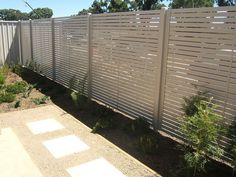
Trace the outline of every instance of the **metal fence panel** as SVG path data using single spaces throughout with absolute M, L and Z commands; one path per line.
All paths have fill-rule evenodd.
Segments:
M 164 93 L 164 97 L 162 114 L 161 129 L 171 135 L 181 138 L 181 135 L 178 130 L 179 124 L 177 120 L 183 113 L 181 109 L 183 101 L 183 97 L 189 96 L 194 94 L 198 91 L 208 91 L 210 95 L 214 97 L 214 101 L 218 106 L 217 111 L 225 118 L 224 122 L 228 125 L 235 119 L 236 111 L 236 48 L 235 44 L 236 40 L 236 8 L 226 7 L 228 8 L 212 8 L 170 10 L 169 27 L 168 53 L 166 58 L 167 62 L 166 68 Z M 222 146 L 227 146 L 227 140 L 222 137 Z
M 87 24 L 88 16 L 80 16 L 78 17 L 55 18 L 54 24 L 55 28 L 55 61 L 56 69 L 55 67 L 56 78 L 56 82 L 60 83 L 64 85 L 73 89 L 79 90 L 85 94 L 87 94 L 87 84 L 89 59 L 88 58 L 88 22 Z
M 19 61 L 19 43 L 18 26 L 18 22 L 12 21 L 13 22 L 8 21 L 10 22 L 0 22 L 0 58 L 0 65 L 2 65 L 6 63 L 12 63 L 17 64 Z

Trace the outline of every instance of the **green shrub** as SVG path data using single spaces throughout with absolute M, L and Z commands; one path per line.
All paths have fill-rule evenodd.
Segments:
M 5 76 L 4 75 L 0 73 L 0 89 L 4 86 L 5 82 Z
M 23 81 L 19 81 L 21 82 L 17 82 L 13 84 L 7 86 L 6 89 L 7 92 L 12 92 L 10 93 L 17 94 L 22 93 L 26 91 L 27 83 Z
M 153 134 L 143 134 L 145 135 L 141 135 L 138 140 L 138 143 L 141 149 L 144 153 L 151 154 L 156 153 L 158 149 L 158 137 Z
M 149 123 L 143 118 L 138 118 L 134 120 L 130 123 L 124 127 L 124 129 L 127 133 L 135 136 L 139 136 L 150 133 L 151 131 L 149 127 Z
M 10 70 L 9 66 L 7 65 L 5 65 L 1 67 L 0 70 L 0 75 L 4 75 L 2 76 L 6 77 Z
M 28 84 L 23 95 L 24 98 L 28 98 L 33 89 L 37 86 L 37 84 L 33 84 L 32 86 L 32 84 Z
M 201 101 L 209 101 L 209 97 L 207 97 L 207 92 L 198 92 L 197 94 L 189 97 L 185 97 L 183 98 L 184 100 L 184 104 L 182 104 L 182 109 L 188 117 L 189 116 L 193 116 L 198 110 L 197 106 L 196 107 L 196 103 L 198 105 L 200 102 Z
M 50 97 L 46 96 L 42 96 L 44 97 L 37 98 L 33 98 L 32 100 L 36 105 L 45 104 L 46 104 L 49 99 L 50 101 Z
M 13 93 L 3 92 L 4 93 L 0 93 L 0 104 L 6 102 L 6 103 L 10 103 L 14 101 L 15 99 L 15 95 Z
M 236 169 L 236 119 L 235 122 L 234 120 L 230 126 L 229 126 L 227 134 L 230 139 L 230 143 L 229 150 L 231 152 L 232 156 L 232 163 L 231 163 L 233 167 L 233 174 L 235 173 Z
M 220 147 L 218 143 L 218 138 L 223 128 L 219 125 L 219 121 L 223 118 L 216 113 L 215 112 L 216 106 L 212 102 L 212 97 L 208 102 L 204 100 L 198 100 L 192 103 L 195 107 L 194 108 L 191 104 L 191 108 L 198 110 L 192 115 L 190 115 L 186 111 L 186 115 L 180 118 L 180 124 L 181 122 L 180 130 L 186 142 L 187 143 L 183 145 L 185 150 L 184 159 L 189 168 L 193 170 L 193 176 L 196 176 L 196 173 L 199 171 L 205 170 L 205 164 L 209 161 L 209 157 L 218 158 L 222 155 L 223 151 Z
M 99 112 L 99 114 L 97 116 L 99 117 L 93 128 L 92 132 L 95 133 L 102 129 L 107 129 L 114 128 L 116 124 L 116 119 L 115 117 L 116 113 L 112 110 L 103 106 L 99 105 L 97 105 L 100 109 L 98 110 L 102 111 L 101 110 L 104 112 Z

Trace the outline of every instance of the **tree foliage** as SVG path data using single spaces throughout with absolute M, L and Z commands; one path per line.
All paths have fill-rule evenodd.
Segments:
M 170 8 L 175 8 L 173 9 L 180 8 L 193 8 L 208 7 L 213 7 L 214 3 L 214 0 L 173 0 L 169 5 Z
M 20 10 L 12 9 L 1 9 L 0 12 L 0 20 L 16 21 L 21 20 L 37 19 L 42 18 L 51 18 L 53 14 L 53 13 L 52 9 L 46 8 L 36 8 L 38 9 L 33 9 L 35 10 L 28 13 L 22 12 Z
M 162 5 L 160 0 L 94 0 L 94 1 L 91 6 L 87 9 L 84 9 L 82 10 L 77 14 L 81 15 L 82 14 L 93 13 L 95 14 L 100 13 L 119 12 L 135 11 L 140 10 L 149 10 L 160 9 L 160 8 L 165 6 L 163 3 Z
M 236 6 L 236 1 L 234 0 L 216 0 L 217 5 L 220 6 Z
M 48 8 L 37 8 L 35 9 L 29 13 L 30 18 L 33 19 L 47 18 L 51 18 L 53 14 L 53 13 L 52 9 Z

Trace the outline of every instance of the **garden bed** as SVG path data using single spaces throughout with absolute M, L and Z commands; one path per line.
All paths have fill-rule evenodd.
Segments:
M 52 99 L 45 104 L 50 104 L 52 102 L 60 107 L 94 130 L 94 132 L 98 133 L 120 148 L 151 168 L 164 177 L 185 177 L 187 172 L 183 170 L 184 166 L 182 163 L 183 153 L 178 147 L 177 149 L 178 143 L 177 142 L 156 132 L 145 130 L 145 123 L 140 123 L 141 127 L 144 126 L 144 132 L 139 132 L 140 134 L 145 133 L 148 137 L 154 137 L 157 147 L 153 149 L 146 146 L 148 143 L 147 138 L 133 133 L 130 129 L 134 123 L 132 120 L 105 107 L 100 105 L 95 102 L 84 102 L 84 104 L 75 105 L 71 97 L 71 91 L 64 87 L 38 74 L 27 69 L 23 69 L 20 73 L 21 77 L 20 77 L 13 73 L 9 73 L 6 83 L 10 84 L 19 81 L 24 80 L 29 84 L 36 85 L 29 97 L 26 99 L 20 95 L 16 96 L 22 101 L 22 106 L 16 109 L 24 109 L 39 106 L 32 103 L 32 98 L 47 96 Z M 199 177 L 226 177 L 231 176 L 231 169 L 225 165 L 217 162 L 213 162 L 206 165 L 207 173 L 203 173 L 196 175 Z M 10 111 L 15 109 L 8 105 L 15 105 L 13 102 L 4 107 L 11 107 L 3 111 Z M 112 119 L 105 119 L 105 124 L 102 117 L 112 117 Z M 94 127 L 98 127 L 95 131 Z
M 36 85 L 27 83 L 27 82 L 23 80 L 20 76 L 15 73 L 12 72 L 9 68 L 5 67 L 4 69 L 0 70 L 0 77 L 4 79 L 4 80 L 0 87 L 0 113 L 19 110 L 33 108 L 47 104 L 51 104 L 50 98 L 35 88 Z

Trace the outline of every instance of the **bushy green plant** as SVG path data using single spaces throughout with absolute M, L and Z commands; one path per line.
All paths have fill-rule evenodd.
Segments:
M 231 152 L 232 156 L 232 163 L 231 163 L 233 167 L 233 176 L 234 176 L 236 169 L 236 119 L 235 122 L 234 120 L 230 126 L 229 126 L 227 134 L 231 141 L 230 142 L 229 151 Z
M 46 104 L 49 99 L 50 101 L 50 97 L 46 96 L 42 96 L 44 97 L 37 98 L 33 98 L 32 100 L 36 105 L 45 104 Z
M 26 91 L 27 83 L 23 81 L 19 81 L 21 82 L 17 82 L 13 84 L 6 86 L 6 92 L 11 92 L 9 93 L 17 94 L 22 93 Z
M 0 75 L 4 75 L 2 76 L 6 77 L 10 70 L 9 66 L 5 64 L 4 66 L 0 67 Z
M 0 94 L 0 104 L 6 102 L 6 103 L 10 103 L 14 101 L 15 99 L 15 95 L 13 93 L 3 92 L 1 93 Z
M 28 98 L 33 89 L 37 86 L 37 84 L 33 84 L 32 86 L 32 84 L 28 84 L 23 95 L 24 98 Z
M 99 117 L 97 121 L 93 127 L 92 131 L 93 133 L 97 133 L 99 130 L 103 129 L 107 129 L 114 128 L 116 124 L 116 119 L 115 117 L 116 113 L 110 109 L 103 106 L 105 108 L 101 109 L 104 111 L 99 113 L 101 114 L 97 115 Z
M 138 143 L 141 149 L 144 153 L 151 154 L 156 153 L 158 149 L 158 140 L 157 136 L 156 136 L 153 134 L 143 134 L 145 135 L 141 135 L 138 139 Z
M 0 74 L 0 89 L 4 86 L 5 82 L 5 77 L 1 72 Z
M 222 128 L 218 122 L 223 118 L 215 112 L 216 105 L 212 103 L 212 98 L 210 98 L 208 102 L 204 100 L 197 101 L 193 103 L 197 110 L 193 115 L 189 115 L 188 112 L 180 120 L 181 125 L 180 130 L 186 142 L 184 145 L 185 152 L 184 159 L 190 169 L 193 169 L 193 176 L 196 176 L 197 171 L 205 170 L 205 164 L 209 161 L 209 157 L 217 158 L 221 156 L 223 152 L 218 143 L 218 137 L 222 132 Z M 191 107 L 195 110 L 195 108 L 192 105 Z
M 194 95 L 187 97 L 182 98 L 184 99 L 184 103 L 182 105 L 182 109 L 188 117 L 189 116 L 193 116 L 198 110 L 197 106 L 200 102 L 201 101 L 209 101 L 209 97 L 207 96 L 207 92 L 199 92 L 195 95 Z
M 149 123 L 143 118 L 138 118 L 134 120 L 131 123 L 127 124 L 125 128 L 124 128 L 127 133 L 132 135 L 137 136 L 143 135 L 149 133 L 151 131 L 149 127 Z

